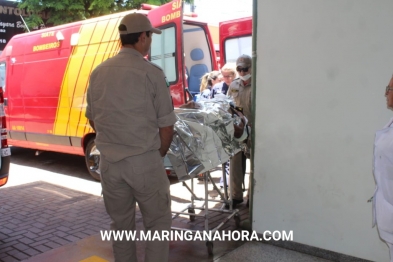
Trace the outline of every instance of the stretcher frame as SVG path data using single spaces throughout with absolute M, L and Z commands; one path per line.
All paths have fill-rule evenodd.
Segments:
M 225 163 L 222 166 L 222 173 L 224 188 L 223 192 L 219 189 L 214 181 L 211 176 L 210 170 L 203 173 L 204 189 L 204 197 L 198 197 L 194 192 L 194 181 L 195 177 L 182 181 L 183 186 L 185 186 L 191 195 L 191 202 L 187 207 L 180 211 L 172 211 L 172 220 L 176 218 L 180 215 L 187 215 L 190 217 L 190 221 L 194 222 L 196 217 L 200 217 L 204 218 L 204 227 L 203 231 L 211 231 L 212 235 L 217 231 L 231 219 L 234 218 L 237 228 L 241 227 L 240 226 L 240 215 L 238 209 L 233 209 L 233 205 L 231 190 L 228 186 L 226 173 L 225 168 Z M 219 212 L 223 214 L 226 213 L 228 214 L 221 223 L 214 228 L 209 230 L 209 212 Z M 213 186 L 213 190 L 217 191 L 219 195 L 221 200 L 218 200 L 209 198 L 209 191 L 208 187 L 209 179 Z M 207 249 L 209 255 L 213 255 L 213 241 L 206 241 L 206 245 Z M 194 233 L 202 230 L 193 230 L 182 228 L 175 227 L 171 227 L 172 230 L 186 231 L 190 231 Z M 209 208 L 209 202 L 222 203 L 221 208 Z M 194 201 L 205 201 L 201 206 L 196 206 Z M 204 214 L 195 214 L 195 209 L 204 211 Z M 191 181 L 190 186 L 185 182 L 189 180 Z M 224 208 L 228 204 L 229 209 Z M 228 192 L 228 188 L 229 188 L 229 195 Z

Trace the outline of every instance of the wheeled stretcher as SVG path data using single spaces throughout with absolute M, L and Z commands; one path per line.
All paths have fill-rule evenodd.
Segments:
M 164 160 L 164 165 L 167 170 L 167 172 L 177 176 L 177 179 L 189 190 L 191 200 L 187 207 L 179 211 L 172 211 L 173 215 L 173 219 L 181 215 L 187 215 L 192 222 L 198 217 L 204 218 L 204 231 L 217 231 L 226 223 L 233 218 L 239 227 L 240 221 L 239 210 L 232 208 L 232 200 L 231 195 L 227 188 L 228 183 L 225 172 L 224 163 L 228 161 L 232 156 L 241 150 L 241 144 L 234 139 L 234 123 L 239 120 L 234 117 L 228 112 L 229 106 L 229 101 L 225 100 L 208 100 L 201 102 L 201 109 L 176 109 L 175 112 L 178 119 L 174 127 L 175 131 L 174 137 L 168 153 Z M 217 186 L 211 176 L 210 171 L 220 165 L 224 165 L 222 166 L 224 188 L 223 193 Z M 227 215 L 220 224 L 213 228 L 209 226 L 209 212 L 219 212 Z M 204 188 L 204 196 L 197 196 L 194 191 L 194 180 L 199 174 L 203 174 Z M 219 195 L 219 200 L 215 199 L 209 198 L 209 180 L 212 184 L 213 188 Z M 209 255 L 213 253 L 213 242 L 207 240 L 206 244 Z M 212 208 L 212 202 L 216 206 L 218 202 L 222 204 L 220 208 Z M 187 230 L 189 229 L 178 228 L 172 227 L 173 230 Z M 201 214 L 196 214 L 195 210 L 202 210 Z M 200 206 L 196 206 L 196 202 L 202 202 Z M 225 206 L 229 207 L 227 210 Z

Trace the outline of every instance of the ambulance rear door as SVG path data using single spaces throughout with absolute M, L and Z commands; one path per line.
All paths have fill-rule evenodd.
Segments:
M 186 88 L 186 77 L 184 61 L 183 30 L 183 9 L 181 0 L 176 0 L 155 8 L 148 12 L 148 16 L 153 26 L 162 30 L 162 34 L 153 34 L 153 39 L 149 58 L 151 62 L 155 63 L 163 69 L 170 87 L 170 89 L 174 105 L 176 107 L 185 103 L 187 99 Z
M 252 56 L 252 17 L 246 17 L 244 18 L 236 19 L 228 21 L 220 22 L 219 27 L 220 49 L 220 60 L 222 66 L 226 63 L 234 63 L 239 56 L 243 54 L 247 55 Z

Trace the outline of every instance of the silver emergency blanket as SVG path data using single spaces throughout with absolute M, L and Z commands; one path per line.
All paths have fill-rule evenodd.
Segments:
M 200 109 L 175 109 L 177 120 L 174 126 L 175 131 L 171 145 L 163 164 L 168 168 L 173 168 L 179 180 L 182 181 L 189 179 L 218 166 L 226 162 L 235 154 L 241 150 L 239 143 L 234 140 L 234 124 L 239 122 L 240 118 L 229 113 L 230 100 L 226 99 L 219 100 L 213 99 L 198 102 Z

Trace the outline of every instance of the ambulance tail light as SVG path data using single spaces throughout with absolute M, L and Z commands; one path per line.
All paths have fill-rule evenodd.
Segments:
M 8 147 L 7 138 L 6 119 L 4 108 L 4 98 L 3 89 L 4 88 L 0 87 L 0 109 L 1 127 L 1 156 L 8 156 L 7 152 L 3 152 L 5 151 L 9 151 Z
M 1 147 L 2 149 L 7 148 L 8 148 L 7 135 L 6 124 L 6 120 L 4 116 L 0 118 L 2 118 L 2 120 L 1 137 Z
M 1 146 L 0 151 L 1 155 L 0 170 L 0 187 L 5 185 L 8 181 L 10 162 L 11 148 L 8 147 L 7 138 L 6 119 L 4 107 L 4 96 L 3 89 L 4 88 L 0 87 L 0 114 L 1 122 L 0 122 L 2 126 L 0 127 L 1 139 Z

